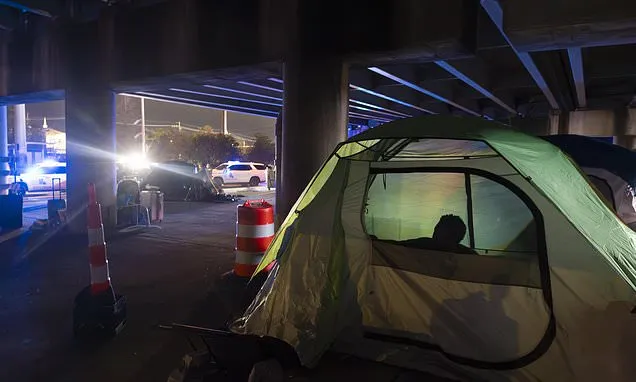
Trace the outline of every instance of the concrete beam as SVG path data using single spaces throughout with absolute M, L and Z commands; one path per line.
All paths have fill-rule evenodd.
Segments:
M 28 5 L 28 1 L 22 1 L 18 2 L 9 0 L 0 0 L 0 6 L 12 8 L 17 10 L 23 13 L 28 13 L 39 16 L 48 18 L 52 18 L 53 16 L 50 12 L 46 10 L 41 8 Z M 50 7 L 50 3 L 56 4 L 54 2 L 48 1 Z
M 189 91 L 194 91 L 194 94 L 201 93 L 206 96 L 229 99 L 234 99 L 266 105 L 274 103 L 282 105 L 283 99 L 283 89 L 278 87 L 282 81 L 277 78 L 270 78 L 268 82 L 259 81 L 254 83 L 242 81 L 235 83 L 230 83 L 222 84 L 225 86 L 207 84 L 200 87 L 192 88 L 188 88 Z M 360 100 L 350 99 L 350 108 L 352 112 L 364 113 L 374 115 L 379 118 L 396 118 L 407 117 L 411 115 L 377 104 L 378 99 L 367 102 Z M 370 81 L 361 82 L 355 81 L 353 82 L 369 85 Z
M 507 48 L 509 46 L 507 41 L 501 34 L 499 30 L 492 22 L 488 14 L 483 7 L 479 7 L 478 16 L 478 25 L 477 48 L 478 51 Z
M 462 69 L 462 62 L 460 61 L 452 63 L 445 61 L 436 61 L 435 63 L 440 67 L 450 73 L 463 82 L 507 111 L 511 114 L 516 115 L 517 111 L 512 107 L 499 98 L 492 92 L 482 85 L 486 81 L 483 72 L 479 73 L 474 73 L 476 67 L 464 65 Z M 474 72 L 470 76 L 468 72 Z
M 310 1 L 315 4 L 311 12 L 307 14 L 308 18 L 317 24 L 327 25 L 332 39 L 324 39 L 322 35 L 327 31 L 316 30 L 315 38 L 317 43 L 326 47 L 332 45 L 341 46 L 340 53 L 345 55 L 352 62 L 372 62 L 376 65 L 398 61 L 429 62 L 436 60 L 472 56 L 477 44 L 478 3 L 472 0 L 449 0 L 442 3 L 412 0 L 377 0 L 371 8 L 366 0 L 347 1 L 344 11 L 342 1 L 332 0 L 327 2 L 333 6 L 324 6 L 324 1 Z M 344 30 L 335 28 L 324 20 L 334 21 L 334 17 L 339 20 L 348 17 Z M 321 17 L 316 17 L 319 8 Z
M 479 112 L 453 101 L 448 95 L 443 95 L 439 92 L 435 92 L 417 85 L 417 79 L 412 78 L 412 74 L 404 72 L 405 68 L 402 70 L 403 74 L 398 74 L 398 69 L 390 69 L 386 70 L 378 67 L 371 67 L 368 69 L 377 74 L 393 80 L 393 81 L 439 101 L 447 104 L 462 111 L 474 116 L 482 116 Z
M 249 97 L 250 99 L 270 101 L 273 101 L 282 103 L 283 97 L 282 88 L 280 93 L 276 92 L 276 93 L 265 94 L 261 91 L 256 89 L 246 89 L 248 90 L 237 89 L 236 86 L 241 84 L 232 83 L 224 86 L 218 85 L 206 84 L 195 88 L 206 90 L 206 92 L 211 93 L 234 96 Z
M 435 111 L 419 106 L 420 100 L 415 95 L 414 91 L 410 89 L 401 89 L 396 87 L 388 88 L 390 87 L 379 89 L 371 89 L 359 86 L 352 83 L 350 85 L 350 94 L 357 99 L 364 98 L 364 96 L 370 96 L 402 106 L 403 108 L 410 109 L 411 112 L 415 111 L 419 114 L 437 114 Z M 396 89 L 400 94 L 398 95 L 394 94 Z M 410 96 L 403 93 L 410 93 Z
M 618 108 L 609 110 L 592 110 L 565 112 L 554 111 L 550 113 L 548 117 L 534 118 L 514 118 L 509 122 L 514 126 L 529 133 L 537 135 L 572 134 L 589 136 L 604 137 L 614 136 L 623 138 L 630 137 L 636 137 L 636 109 L 624 108 Z M 625 140 L 630 142 L 633 140 L 627 139 Z
M 636 43 L 636 2 L 629 0 L 587 0 L 583 1 L 573 0 L 554 1 L 550 0 L 527 0 L 523 1 L 510 1 L 502 2 L 505 32 L 517 49 L 523 52 L 534 51 L 564 49 L 575 47 L 603 46 Z
M 110 69 L 109 82 L 122 83 L 153 78 L 232 67 L 243 67 L 282 60 L 296 48 L 295 38 L 305 40 L 300 49 L 313 56 L 336 55 L 354 61 L 403 59 L 408 58 L 422 61 L 463 57 L 473 53 L 476 42 L 476 2 L 468 0 L 447 0 L 442 7 L 435 3 L 406 0 L 379 0 L 370 8 L 365 0 L 339 1 L 248 0 L 239 2 L 226 2 L 203 0 L 184 0 L 165 2 L 142 8 L 115 5 L 108 8 L 115 19 L 111 54 L 100 64 Z M 9 71 L 12 81 L 5 95 L 63 88 L 63 76 L 56 75 L 58 68 L 64 66 L 64 58 L 71 54 L 65 41 L 79 34 L 95 35 L 99 21 L 72 24 L 61 18 L 55 21 L 64 32 L 61 40 L 41 37 L 52 33 L 27 30 L 16 35 L 11 49 Z M 34 46 L 36 40 L 41 41 L 38 55 L 26 47 Z M 46 62 L 53 68 L 37 67 L 37 62 Z M 48 84 L 38 78 L 48 78 Z M 48 54 L 48 59 L 39 60 Z M 87 49 L 101 49 L 96 46 Z M 45 52 L 65 52 L 55 54 Z M 90 55 L 95 53 L 81 52 Z
M 527 52 L 523 52 L 516 48 L 515 44 L 510 38 L 504 28 L 504 16 L 502 8 L 497 0 L 481 0 L 482 7 L 486 12 L 492 21 L 494 25 L 498 28 L 501 33 L 503 38 L 506 40 L 537 85 L 541 90 L 548 101 L 552 109 L 558 110 L 559 106 L 552 92 L 540 71 L 535 64 L 533 59 Z
M 571 71 L 575 86 L 577 98 L 577 103 L 579 108 L 585 108 L 587 103 L 586 102 L 585 81 L 583 67 L 583 61 L 582 57 L 581 48 L 567 48 L 568 56 L 570 64 Z
M 564 113 L 559 116 L 567 119 L 562 122 L 564 130 L 560 133 L 592 136 L 599 136 L 603 137 L 619 135 L 625 135 L 625 130 L 627 126 L 626 108 L 614 110 L 596 110 L 574 111 L 568 113 Z
M 259 105 L 257 106 L 252 104 L 236 102 L 216 102 L 206 97 L 188 94 L 184 94 L 166 91 L 160 92 L 138 92 L 130 95 L 136 95 L 158 100 L 175 103 L 195 106 L 199 106 L 219 110 L 227 110 L 240 113 L 263 116 L 276 117 L 278 113 L 279 107 Z M 131 93 L 122 93 L 126 95 Z
M 404 106 L 404 105 L 392 102 L 387 99 L 383 98 L 370 94 L 364 92 L 356 89 L 357 88 L 350 87 L 350 103 L 352 99 L 353 100 L 375 105 L 388 110 L 394 111 L 401 114 L 406 117 L 407 116 L 411 116 L 425 114 L 429 114 L 416 109 L 412 107 Z
M 64 100 L 65 95 L 65 91 L 61 89 L 57 89 L 55 90 L 37 92 L 17 94 L 10 95 L 8 96 L 0 97 L 0 105 L 10 105 L 30 103 L 34 103 L 56 101 Z
M 569 64 L 569 59 L 566 51 L 543 51 L 530 53 L 538 69 L 542 74 L 547 84 L 551 90 L 561 110 L 569 111 L 576 108 L 576 92 L 574 84 L 572 80 Z
M 125 81 L 117 81 L 111 84 L 116 92 L 122 92 L 130 93 L 140 91 L 154 91 L 171 87 L 180 87 L 206 84 L 224 86 L 241 81 L 269 82 L 267 78 L 280 76 L 280 62 L 269 62 L 255 65 L 196 71 L 196 72 L 181 73 L 159 77 L 150 77 Z
M 282 98 L 278 100 L 273 99 L 251 98 L 240 94 L 236 95 L 221 94 L 220 92 L 216 92 L 211 89 L 206 89 L 207 91 L 194 90 L 179 88 L 169 88 L 166 93 L 184 97 L 193 97 L 194 99 L 205 100 L 232 105 L 241 106 L 250 106 L 261 107 L 267 109 L 273 107 L 277 109 L 272 111 L 279 110 L 282 106 Z

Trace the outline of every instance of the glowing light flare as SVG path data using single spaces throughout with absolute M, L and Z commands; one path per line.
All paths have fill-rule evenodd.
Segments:
M 127 167 L 133 170 L 149 169 L 152 164 L 148 159 L 143 156 L 139 154 L 134 154 L 130 155 L 122 156 L 118 158 L 118 163 L 122 164 Z

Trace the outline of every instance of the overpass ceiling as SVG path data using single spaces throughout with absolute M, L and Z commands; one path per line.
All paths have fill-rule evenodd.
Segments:
M 123 5 L 134 8 L 149 6 L 159 3 L 164 2 L 169 0 L 0 0 L 0 29 L 5 30 L 19 30 L 28 28 L 28 22 L 30 18 L 43 18 L 56 19 L 61 18 L 71 20 L 74 22 L 83 22 L 96 19 L 99 15 L 103 8 L 114 5 Z
M 583 47 L 558 45 L 553 48 L 543 46 L 543 42 L 517 30 L 504 27 L 503 16 L 517 11 L 504 8 L 509 3 L 490 0 L 480 0 L 477 45 L 473 56 L 454 60 L 423 62 L 414 61 L 365 66 L 356 64 L 350 70 L 350 117 L 354 122 L 374 118 L 383 121 L 409 116 L 429 114 L 469 115 L 504 121 L 512 117 L 544 117 L 552 110 L 568 110 L 625 107 L 633 101 L 636 86 L 636 44 L 626 44 L 627 39 L 607 40 L 595 39 L 593 44 L 579 43 Z M 242 83 L 236 80 L 199 80 L 137 93 L 146 96 L 275 117 L 282 106 L 282 85 L 280 69 L 270 68 Z M 536 51 L 528 51 L 527 46 L 539 46 L 543 48 Z M 532 12 L 537 17 L 542 17 L 540 13 Z
M 374 66 L 353 66 L 350 71 L 350 116 L 353 122 L 376 119 L 382 122 L 408 116 L 435 114 L 469 115 L 504 121 L 515 116 L 532 118 L 546 116 L 552 108 L 543 91 L 509 46 L 477 50 L 475 57 L 456 60 Z M 636 45 L 581 48 L 578 79 L 582 81 L 585 104 L 580 106 L 574 73 L 567 49 L 531 53 L 530 55 L 561 110 L 627 107 L 633 99 L 636 89 L 636 68 L 631 63 L 636 60 Z M 267 70 L 259 70 L 257 74 L 246 74 L 233 79 L 216 79 L 204 76 L 163 85 L 159 82 L 145 90 L 125 92 L 130 94 L 266 116 L 275 117 L 282 107 L 283 89 L 281 71 L 270 65 Z
M 603 1 L 593 0 L 570 15 L 561 1 L 552 14 L 547 7 L 552 0 L 532 0 L 546 9 L 531 9 L 526 18 L 520 8 L 507 1 L 481 0 L 478 12 L 476 45 L 472 56 L 453 60 L 420 62 L 416 59 L 401 63 L 389 62 L 365 66 L 356 63 L 350 70 L 350 115 L 355 122 L 373 118 L 382 121 L 413 115 L 432 114 L 470 115 L 505 121 L 512 117 L 541 117 L 556 109 L 566 111 L 584 108 L 616 108 L 631 105 L 636 88 L 636 34 L 631 34 L 634 22 L 628 17 L 636 12 L 636 5 L 626 5 L 624 13 L 604 8 L 602 12 L 604 29 L 594 29 L 589 17 L 590 7 L 601 6 Z M 280 64 L 269 64 L 243 72 L 183 75 L 178 79 L 148 80 L 142 88 L 116 88 L 130 94 L 274 117 L 282 106 L 282 87 Z M 0 23 L 7 29 L 21 29 L 25 17 L 47 18 L 42 12 L 52 16 L 82 20 L 94 18 L 110 1 L 98 0 L 26 0 L 10 1 L 0 0 Z M 141 7 L 157 3 L 163 0 L 112 0 L 133 7 Z M 555 26 L 559 22 L 564 23 L 553 37 L 556 42 L 550 43 L 544 25 Z M 621 32 L 615 39 L 608 32 L 613 18 Z

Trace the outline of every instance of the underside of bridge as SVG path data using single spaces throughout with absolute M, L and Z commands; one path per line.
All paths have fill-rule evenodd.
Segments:
M 65 98 L 67 102 L 67 131 L 69 143 L 69 208 L 78 208 L 85 203 L 84 184 L 100 179 L 103 204 L 114 203 L 114 168 L 112 161 L 85 148 L 98 148 L 103 153 L 114 153 L 114 92 L 273 117 L 282 112 L 282 159 L 283 195 L 278 211 L 284 213 L 336 142 L 346 137 L 347 124 L 372 125 L 410 116 L 441 114 L 476 117 L 500 121 L 536 134 L 572 132 L 582 134 L 620 137 L 619 141 L 632 149 L 636 127 L 631 111 L 636 85 L 636 2 L 625 0 L 554 1 L 550 0 L 475 0 L 417 1 L 406 0 L 348 1 L 251 0 L 239 1 L 205 0 L 139 1 L 71 0 L 0 1 L 1 46 L 0 101 L 9 104 Z M 302 137 L 307 144 L 289 145 Z

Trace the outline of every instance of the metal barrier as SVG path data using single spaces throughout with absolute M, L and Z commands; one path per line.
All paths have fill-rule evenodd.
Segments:
M 0 157 L 0 195 L 4 195 L 8 194 L 8 190 L 13 182 L 10 177 L 11 173 L 10 167 L 9 162 L 10 164 L 10 157 Z
M 132 214 L 134 215 L 134 223 L 129 226 L 123 228 L 118 232 L 129 232 L 141 228 L 154 228 L 161 229 L 161 227 L 156 225 L 151 224 L 150 212 L 148 208 L 140 204 L 132 204 L 119 208 L 122 210 L 130 209 Z M 145 222 L 140 222 L 139 216 L 144 216 Z

